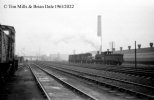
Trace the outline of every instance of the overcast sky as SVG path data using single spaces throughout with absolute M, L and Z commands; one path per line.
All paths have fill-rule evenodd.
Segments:
M 124 49 L 128 49 L 128 45 L 131 45 L 134 49 L 134 41 L 137 41 L 137 44 L 141 44 L 141 47 L 149 47 L 149 43 L 154 41 L 154 0 L 0 0 L 0 24 L 14 26 L 16 31 L 16 53 L 22 55 L 24 54 L 29 55 L 48 54 L 60 53 L 63 54 L 72 54 L 74 49 L 78 53 L 91 51 L 98 50 L 100 45 L 100 37 L 97 36 L 97 16 L 101 14 L 102 20 L 102 40 L 103 38 L 102 46 L 103 52 L 109 48 L 110 48 L 109 43 L 114 40 L 116 50 L 119 50 L 120 45 Z M 74 5 L 74 8 L 9 8 L 8 5 L 22 5 L 27 5 L 66 5 L 64 4 L 70 5 Z M 8 8 L 3 8 L 6 4 Z

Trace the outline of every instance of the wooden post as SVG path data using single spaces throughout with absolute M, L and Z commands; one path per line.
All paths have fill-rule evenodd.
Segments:
M 135 70 L 137 66 L 136 57 L 136 40 L 135 42 Z

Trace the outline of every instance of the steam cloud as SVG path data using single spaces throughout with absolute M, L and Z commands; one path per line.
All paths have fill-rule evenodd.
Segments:
M 90 46 L 94 48 L 97 50 L 99 46 L 97 46 L 99 45 L 94 42 L 93 41 L 93 40 L 86 38 L 82 36 L 80 36 L 80 39 L 86 44 L 92 45 Z
M 68 36 L 64 37 L 54 42 L 54 44 L 59 45 L 57 44 L 63 43 L 67 43 L 65 44 L 72 43 L 73 40 L 75 40 L 79 42 L 83 42 L 82 43 L 90 45 L 91 47 L 97 50 L 98 50 L 99 46 L 96 42 L 93 42 L 95 41 L 91 39 L 84 36 L 76 36 L 78 37 L 74 36 Z

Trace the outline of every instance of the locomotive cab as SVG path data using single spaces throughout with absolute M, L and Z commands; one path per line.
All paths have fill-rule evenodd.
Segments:
M 121 65 L 123 61 L 123 54 L 114 54 L 110 51 L 104 51 L 106 52 L 101 52 L 101 53 L 100 55 L 98 51 L 97 54 L 95 56 L 95 63 L 102 64 L 113 65 L 117 65 L 117 64 Z

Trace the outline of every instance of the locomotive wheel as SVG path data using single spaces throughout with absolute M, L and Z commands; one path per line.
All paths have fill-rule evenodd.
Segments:
M 109 61 L 107 61 L 107 65 L 109 65 Z
M 119 62 L 119 66 L 120 65 L 123 63 Z

